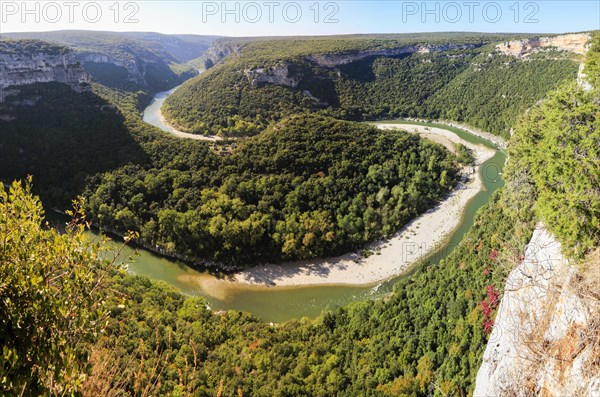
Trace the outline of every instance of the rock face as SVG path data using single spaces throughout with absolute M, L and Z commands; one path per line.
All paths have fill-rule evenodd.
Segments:
M 582 62 L 579 67 L 577 78 L 577 82 L 579 86 L 581 86 L 584 90 L 585 91 L 591 91 L 593 88 L 591 84 L 587 81 L 587 76 L 584 71 L 584 63 Z
M 3 34 L 2 38 L 8 38 L 14 41 L 46 43 L 41 46 L 59 46 L 70 49 L 93 80 L 108 87 L 133 91 L 143 90 L 151 93 L 172 88 L 198 73 L 193 67 L 213 40 L 213 36 L 179 35 L 166 35 L 148 32 L 97 32 L 70 30 L 68 31 L 38 32 L 27 32 Z M 194 60 L 193 64 L 184 64 Z M 175 64 L 180 64 L 175 68 L 171 67 Z
M 577 270 L 562 256 L 560 243 L 540 224 L 536 229 L 526 251 L 524 261 L 511 272 L 506 282 L 505 291 L 497 314 L 496 321 L 483 357 L 483 362 L 478 372 L 474 397 L 539 395 L 546 396 L 600 396 L 600 372 L 597 361 L 600 353 L 600 346 L 594 346 L 600 313 L 599 300 L 589 299 L 579 291 Z
M 215 40 L 209 48 L 203 55 L 204 59 L 204 65 L 207 70 L 212 67 L 226 57 L 234 53 L 238 53 L 245 47 L 246 43 L 240 42 L 235 42 L 223 40 Z
M 102 53 L 92 52 L 80 52 L 76 55 L 83 66 L 87 63 L 106 63 L 125 68 L 137 84 L 144 85 L 146 84 L 144 77 L 144 71 L 140 70 L 146 60 L 139 59 L 137 63 L 135 59 L 119 59 Z
M 569 34 L 552 37 L 547 37 L 533 38 L 506 42 L 496 45 L 496 49 L 504 54 L 522 58 L 545 49 L 549 49 L 554 48 L 558 50 L 571 52 L 579 54 L 584 54 L 588 49 L 591 36 L 585 32 L 581 34 Z
M 308 60 L 317 64 L 320 66 L 333 67 L 347 64 L 358 61 L 371 56 L 395 56 L 404 54 L 437 52 L 453 50 L 475 48 L 479 46 L 474 44 L 464 45 L 438 45 L 416 46 L 407 46 L 391 49 L 365 51 L 353 53 L 341 54 L 328 54 L 312 55 L 307 57 Z
M 88 82 L 88 77 L 81 67 L 80 63 L 72 52 L 62 53 L 53 53 L 25 51 L 19 51 L 10 53 L 4 51 L 0 53 L 0 91 L 8 87 L 47 82 L 60 82 L 68 84 L 74 88 L 79 89 L 80 84 Z M 3 100 L 4 95 L 0 95 L 0 101 Z
M 249 81 L 254 88 L 261 84 L 268 83 L 296 88 L 301 80 L 301 76 L 291 75 L 289 69 L 289 64 L 285 63 L 268 69 L 258 68 L 260 69 L 248 69 L 244 71 Z

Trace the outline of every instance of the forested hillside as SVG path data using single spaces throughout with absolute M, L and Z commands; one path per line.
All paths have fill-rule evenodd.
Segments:
M 163 110 L 168 120 L 180 129 L 193 133 L 232 136 L 253 135 L 270 123 L 294 113 L 315 111 L 338 118 L 357 120 L 406 117 L 445 118 L 467 123 L 506 138 L 520 113 L 537 102 L 550 90 L 565 81 L 576 77 L 579 55 L 550 48 L 525 58 L 506 55 L 496 50 L 495 45 L 508 37 L 489 35 L 474 36 L 457 34 L 450 36 L 441 35 L 428 37 L 351 36 L 346 38 L 265 39 L 246 43 L 240 50 L 200 76 L 188 82 L 166 101 Z
M 577 54 L 547 51 L 529 56 L 526 60 L 506 55 L 496 54 L 491 57 L 485 52 L 474 58 L 468 68 L 455 79 L 434 94 L 429 103 L 431 117 L 462 121 L 486 131 L 508 138 L 510 130 L 516 123 L 519 116 L 530 107 L 544 98 L 547 92 L 566 81 L 573 81 L 576 75 L 578 58 Z
M 211 144 L 178 140 L 142 122 L 137 110 L 149 91 L 130 92 L 95 84 L 77 91 L 65 84 L 50 82 L 11 88 L 0 104 L 2 179 L 7 181 L 32 175 L 37 179 L 36 189 L 49 207 L 64 209 L 77 194 L 86 194 L 88 213 L 97 225 L 120 234 L 132 229 L 141 233 L 140 242 L 160 252 L 199 262 L 209 260 L 247 266 L 258 261 L 278 261 L 338 254 L 392 233 L 440 200 L 457 183 L 459 160 L 442 146 L 424 142 L 418 137 L 397 132 L 383 132 L 369 126 L 336 120 L 325 116 L 295 116 L 280 122 L 254 138 L 232 144 Z
M 89 214 L 97 224 L 121 233 L 131 230 L 141 231 L 141 241 L 166 253 L 179 255 L 192 260 L 208 259 L 246 265 L 259 260 L 275 261 L 329 255 L 346 251 L 385 235 L 391 234 L 417 215 L 429 208 L 456 184 L 458 160 L 442 147 L 401 132 L 383 132 L 369 126 L 322 117 L 299 116 L 280 123 L 257 137 L 241 143 L 227 156 L 218 156 L 206 143 L 181 141 L 160 134 L 141 122 L 132 109 L 119 111 L 100 95 L 116 95 L 111 90 L 96 87 L 97 93 L 78 94 L 63 86 L 64 94 L 57 100 L 40 99 L 32 115 L 30 106 L 12 106 L 11 96 L 0 108 L 4 115 L 15 120 L 2 122 L 3 180 L 31 174 L 39 178 L 38 192 L 53 206 L 63 208 L 75 194 L 85 192 Z M 123 93 L 121 101 L 131 97 Z
M 0 104 L 0 131 L 2 166 L 0 172 L 3 181 L 33 175 L 36 179 L 36 192 L 43 197 L 46 205 L 66 209 L 70 202 L 86 185 L 87 178 L 97 173 L 114 169 L 131 162 L 142 162 L 146 157 L 135 138 L 129 133 L 123 116 L 114 105 L 93 92 L 77 92 L 67 85 L 53 82 L 20 87 Z

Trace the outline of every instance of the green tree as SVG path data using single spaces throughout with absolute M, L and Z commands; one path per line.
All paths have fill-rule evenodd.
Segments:
M 0 189 L 0 308 L 0 394 L 53 395 L 73 394 L 84 379 L 87 357 L 86 343 L 94 340 L 105 324 L 105 313 L 103 306 L 105 295 L 104 285 L 111 267 L 109 262 L 100 259 L 101 244 L 91 241 L 83 232 L 85 227 L 79 222 L 71 221 L 64 234 L 42 226 L 44 212 L 39 199 L 31 195 L 31 178 L 24 185 L 15 181 L 7 191 Z M 80 213 L 78 220 L 85 219 Z

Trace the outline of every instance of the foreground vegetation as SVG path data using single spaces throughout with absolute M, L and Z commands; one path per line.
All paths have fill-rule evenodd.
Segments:
M 84 380 L 82 376 L 88 368 L 87 357 L 90 345 L 104 328 L 108 313 L 104 300 L 113 295 L 107 290 L 105 281 L 110 277 L 111 264 L 100 259 L 101 245 L 86 240 L 82 233 L 84 228 L 83 219 L 76 217 L 63 234 L 55 230 L 47 230 L 42 227 L 44 216 L 41 202 L 31 195 L 29 181 L 23 186 L 16 182 L 6 190 L 0 190 L 0 291 L 0 394 L 5 395 L 68 395 L 78 390 Z
M 516 129 L 509 154 L 525 173 L 528 183 L 535 186 L 536 212 L 555 234 L 568 254 L 580 258 L 600 243 L 600 100 L 597 89 L 588 93 L 573 83 L 549 95 L 542 104 L 526 114 Z

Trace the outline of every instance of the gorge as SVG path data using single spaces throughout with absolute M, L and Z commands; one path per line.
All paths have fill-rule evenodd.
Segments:
M 153 53 L 120 75 L 108 58 L 87 58 L 87 71 L 71 53 L 74 47 L 82 57 L 82 45 L 1 39 L 1 56 L 3 100 L 0 104 L 1 211 L 2 273 L 0 288 L 2 311 L 0 333 L 3 337 L 1 394 L 25 387 L 43 394 L 55 380 L 44 371 L 46 356 L 30 353 L 46 346 L 38 324 L 54 318 L 44 329 L 65 339 L 55 346 L 72 346 L 76 354 L 64 353 L 65 364 L 82 383 L 70 383 L 68 370 L 60 384 L 89 396 L 116 391 L 121 394 L 192 395 L 434 395 L 589 394 L 598 392 L 597 328 L 598 196 L 600 37 L 597 32 L 553 36 L 497 34 L 446 34 L 217 39 L 207 51 L 206 38 L 133 33 L 126 37 L 104 33 L 112 60 L 125 42 L 128 54 Z M 71 220 L 49 209 L 66 210 L 79 195 Z M 69 95 L 50 98 L 48 87 L 58 87 Z M 82 32 L 53 35 L 72 43 Z M 114 237 L 109 242 L 89 224 L 97 225 Z M 122 82 L 144 80 L 135 90 Z M 50 277 L 67 271 L 74 277 Z

